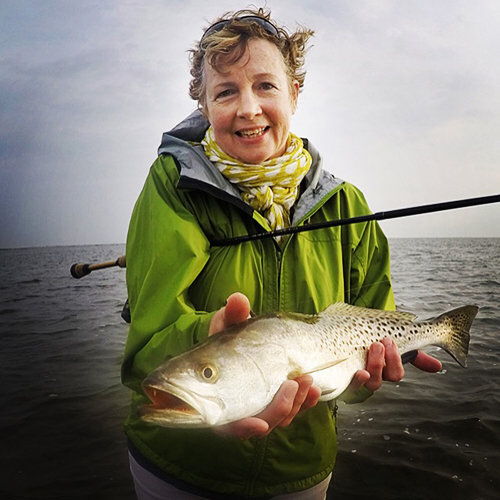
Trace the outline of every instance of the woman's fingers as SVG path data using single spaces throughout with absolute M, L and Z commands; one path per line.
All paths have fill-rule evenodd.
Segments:
M 225 327 L 226 327 L 242 322 L 249 318 L 250 314 L 250 304 L 249 300 L 246 295 L 237 292 L 228 297 L 226 305 L 224 309 L 224 323 Z
M 283 383 L 273 399 L 270 405 L 263 410 L 258 416 L 260 418 L 264 420 L 268 423 L 271 430 L 278 425 L 292 414 L 296 397 L 299 393 L 300 386 L 298 382 L 294 380 L 288 380 Z
M 384 338 L 382 342 L 385 348 L 385 364 L 382 376 L 383 380 L 394 382 L 400 381 L 404 376 L 405 372 L 400 354 L 395 342 L 390 338 Z
M 214 432 L 221 435 L 232 436 L 245 440 L 255 436 L 262 437 L 266 435 L 270 430 L 267 422 L 257 417 L 251 417 L 243 419 L 231 423 L 219 426 L 213 428 Z
M 262 412 L 254 417 L 247 418 L 228 424 L 215 427 L 214 431 L 220 434 L 236 436 L 241 439 L 247 439 L 251 437 L 262 437 L 268 434 L 277 426 L 284 427 L 290 424 L 294 418 L 300 411 L 312 408 L 316 405 L 321 394 L 320 389 L 312 385 L 313 381 L 312 377 L 308 375 L 304 375 L 292 380 L 285 381 L 277 392 L 269 406 L 265 408 Z
M 364 386 L 370 380 L 371 376 L 368 371 L 363 369 L 364 370 L 358 370 L 355 374 L 350 384 L 346 390 L 346 392 L 352 393 L 356 392 Z
M 263 437 L 290 415 L 293 409 L 295 397 L 299 391 L 299 383 L 293 380 L 290 380 L 283 383 L 270 404 L 261 413 L 254 417 L 247 418 L 221 426 L 214 428 L 214 431 L 220 434 L 232 435 L 244 440 L 254 436 Z
M 250 303 L 248 298 L 242 293 L 237 292 L 228 297 L 228 298 L 225 306 L 215 313 L 211 321 L 209 331 L 209 335 L 216 333 L 230 326 L 246 320 L 250 315 Z
M 309 409 L 316 405 L 321 394 L 321 390 L 317 387 L 313 385 L 313 378 L 309 375 L 304 375 L 294 379 L 294 381 L 298 383 L 298 389 L 294 398 L 291 410 L 287 416 L 280 421 L 277 425 L 281 427 L 285 427 L 289 425 L 297 414 L 301 411 Z
M 305 399 L 300 409 L 300 412 L 303 411 L 313 408 L 318 402 L 321 395 L 321 389 L 318 387 L 313 385 L 309 390 Z
M 421 370 L 431 373 L 436 373 L 442 369 L 442 363 L 437 359 L 421 351 L 418 351 L 418 355 L 412 362 L 413 365 Z
M 377 342 L 370 346 L 367 358 L 365 370 L 370 374 L 370 378 L 364 384 L 366 388 L 372 391 L 378 390 L 382 384 L 382 376 L 385 365 L 385 349 L 384 344 Z
M 398 348 L 393 340 L 389 338 L 384 338 L 381 342 L 377 342 L 372 345 L 369 350 L 367 359 L 366 368 L 370 375 L 369 380 L 364 384 L 366 388 L 372 391 L 378 390 L 381 386 L 384 380 L 394 382 L 401 380 L 405 373 Z

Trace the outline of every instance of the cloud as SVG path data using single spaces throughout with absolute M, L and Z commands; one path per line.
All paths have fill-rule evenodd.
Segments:
M 224 11 L 246 7 L 248 3 L 220 0 L 207 3 L 201 0 L 183 1 L 74 2 L 33 0 L 2 2 L 0 19 L 0 108 L 0 246 L 16 246 L 124 242 L 132 207 L 145 179 L 163 131 L 172 127 L 195 107 L 187 92 L 190 77 L 187 51 L 209 23 Z M 499 38 L 500 4 L 492 0 L 397 1 L 388 0 L 314 2 L 268 0 L 274 16 L 293 30 L 298 22 L 317 31 L 306 62 L 308 73 L 293 131 L 309 138 L 323 153 L 329 170 L 361 187 L 375 211 L 495 192 L 499 188 L 500 152 L 497 139 L 500 121 L 500 69 Z M 395 221 L 383 226 L 390 236 L 444 235 L 500 236 L 500 211 L 495 207 L 465 211 L 444 226 L 436 215 L 414 221 Z

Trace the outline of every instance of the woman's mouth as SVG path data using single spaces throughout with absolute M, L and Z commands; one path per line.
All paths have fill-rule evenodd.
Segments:
M 242 130 L 236 132 L 236 135 L 243 138 L 256 138 L 261 136 L 271 127 L 267 126 L 264 126 L 266 127 L 260 127 L 252 129 Z

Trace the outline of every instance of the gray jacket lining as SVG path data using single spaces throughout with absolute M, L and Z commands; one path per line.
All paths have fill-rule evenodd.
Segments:
M 235 205 L 251 216 L 254 211 L 242 198 L 239 190 L 220 173 L 207 158 L 200 143 L 209 127 L 209 123 L 200 111 L 196 110 L 172 130 L 163 134 L 161 145 L 158 150 L 158 154 L 171 154 L 176 160 L 181 173 L 178 185 L 179 189 L 200 189 L 207 192 L 217 198 Z M 303 139 L 304 145 L 311 155 L 313 161 L 310 169 L 302 183 L 303 191 L 293 210 L 292 219 L 292 226 L 301 220 L 308 212 L 321 203 L 323 199 L 344 182 L 322 168 L 323 161 L 318 151 L 307 139 Z

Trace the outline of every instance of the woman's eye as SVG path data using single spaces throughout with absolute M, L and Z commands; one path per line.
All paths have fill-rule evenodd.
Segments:
M 275 88 L 276 87 L 272 84 L 268 82 L 265 82 L 261 84 L 261 88 L 264 90 L 271 90 Z
M 217 95 L 217 99 L 228 97 L 234 92 L 232 89 L 227 89 L 225 90 L 224 90 Z

